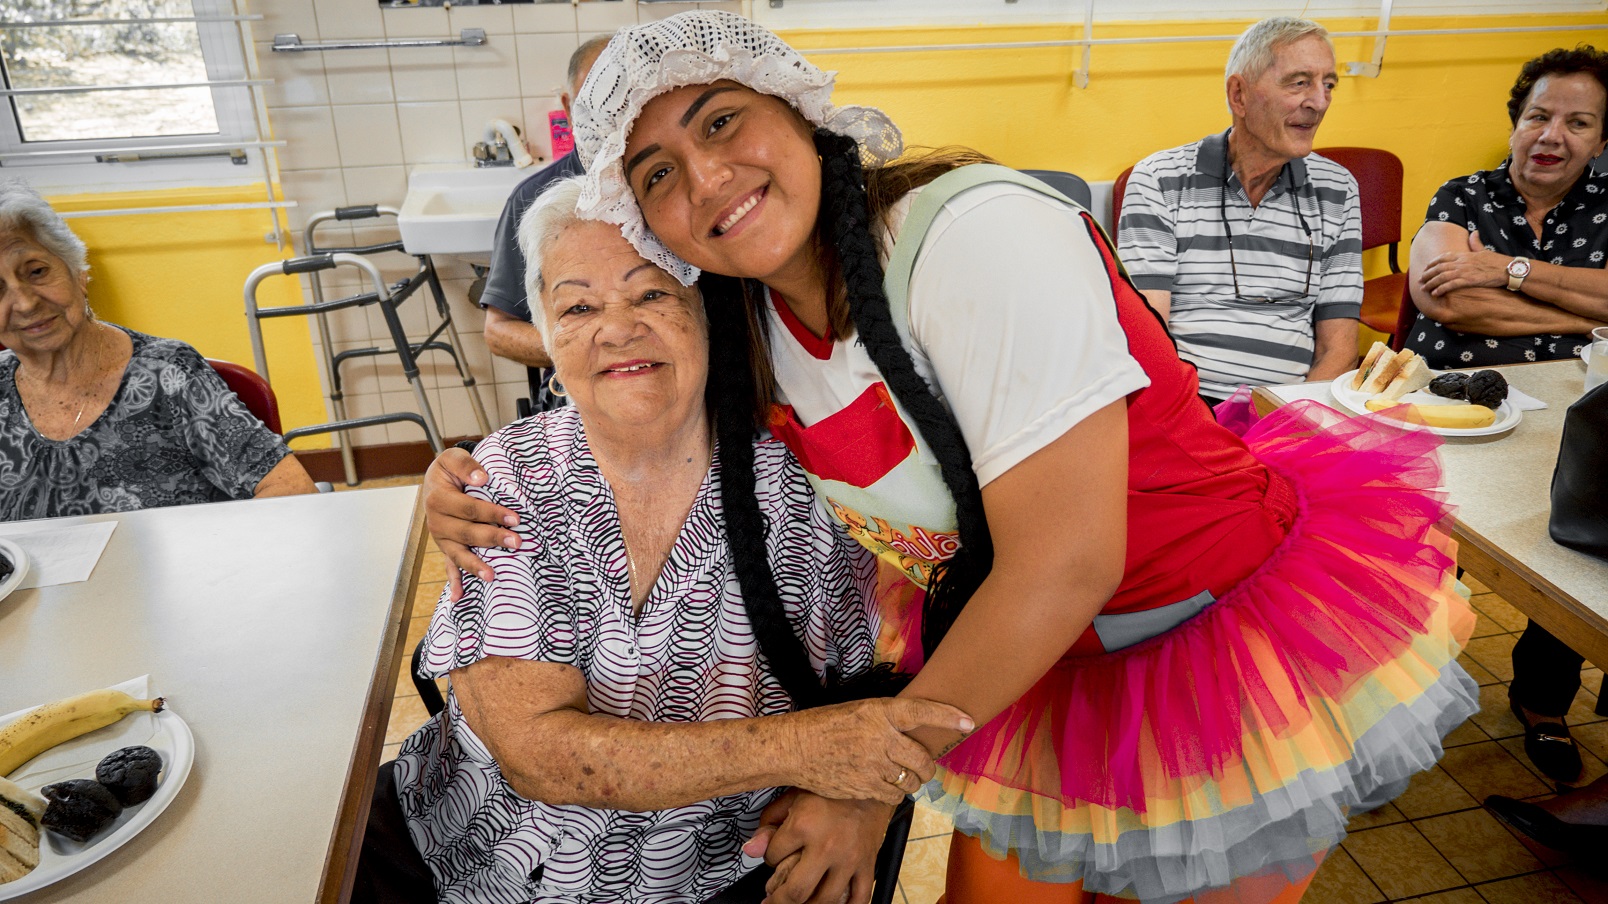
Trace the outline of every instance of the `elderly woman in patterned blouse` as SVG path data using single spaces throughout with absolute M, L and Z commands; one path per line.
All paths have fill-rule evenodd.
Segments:
M 312 481 L 281 440 L 258 421 L 192 347 L 96 320 L 87 299 L 88 271 L 86 246 L 34 190 L 15 180 L 0 182 L 0 344 L 9 350 L 0 353 L 0 522 L 316 491 Z
M 769 870 L 742 850 L 777 787 L 793 785 L 837 798 L 894 802 L 932 776 L 935 764 L 904 732 L 923 724 L 971 729 L 965 713 L 927 700 L 868 699 L 803 709 L 810 704 L 854 698 L 851 679 L 871 673 L 878 626 L 871 598 L 875 562 L 819 507 L 799 466 L 779 442 L 716 450 L 705 399 L 710 349 L 700 295 L 637 254 L 615 226 L 576 218 L 579 183 L 569 179 L 550 188 L 523 218 L 519 235 L 539 327 L 571 406 L 514 423 L 490 436 L 474 452 L 488 478 L 473 493 L 517 513 L 517 550 L 481 549 L 489 574 L 464 575 L 461 599 L 444 594 L 427 633 L 424 672 L 453 678 L 446 709 L 405 741 L 394 764 L 382 766 L 354 895 L 355 901 L 758 902 Z M 722 495 L 722 474 L 753 470 L 759 498 Z
M 1512 131 L 1508 158 L 1500 167 L 1448 181 L 1431 200 L 1424 224 L 1411 245 L 1410 288 L 1418 313 L 1405 342 L 1436 368 L 1465 368 L 1569 358 L 1578 354 L 1593 328 L 1608 324 L 1608 272 L 1603 268 L 1608 238 L 1608 176 L 1595 171 L 1590 162 L 1608 147 L 1608 54 L 1584 44 L 1575 50 L 1557 49 L 1525 63 L 1507 101 Z

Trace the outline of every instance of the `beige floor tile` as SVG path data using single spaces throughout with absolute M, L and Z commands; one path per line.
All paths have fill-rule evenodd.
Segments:
M 1500 680 L 1465 653 L 1459 655 L 1458 662 L 1470 675 L 1478 685 L 1482 686 L 1500 684 Z
M 1415 826 L 1467 881 L 1475 883 L 1499 879 L 1544 868 L 1543 864 L 1510 834 L 1494 816 L 1481 808 L 1415 821 Z
M 432 544 L 423 558 L 419 579 L 420 585 L 431 584 L 441 584 L 445 582 L 447 577 L 447 564 L 445 556 L 437 551 Z
M 1499 679 L 1503 681 L 1512 681 L 1511 651 L 1517 639 L 1516 635 L 1502 634 L 1489 637 L 1483 637 L 1471 640 L 1465 648 L 1467 654 Z
M 432 614 L 436 607 L 445 586 L 445 582 L 425 582 L 421 580 L 415 592 L 413 600 L 413 617 Z
M 1472 797 L 1439 765 L 1431 770 L 1417 774 L 1412 779 L 1407 790 L 1393 802 L 1405 817 L 1415 820 L 1479 806 L 1479 802 Z
M 935 904 L 944 889 L 950 840 L 949 836 L 940 836 L 917 841 L 911 841 L 907 846 L 900 874 L 900 886 L 909 904 Z
M 399 743 L 387 744 L 382 749 L 381 764 L 395 759 L 399 752 L 401 744 Z
M 417 697 L 399 697 L 391 701 L 391 720 L 385 725 L 385 744 L 398 744 L 428 719 L 430 715 L 424 708 L 424 702 Z
M 1570 725 L 1584 725 L 1602 722 L 1608 718 L 1594 713 L 1597 704 L 1596 687 L 1594 683 L 1585 685 L 1576 695 L 1566 717 Z
M 925 803 L 918 801 L 915 807 L 910 835 L 911 841 L 938 836 L 947 836 L 953 833 L 953 823 L 946 814 L 942 813 Z
M 1352 834 L 1343 843 L 1343 847 L 1379 889 L 1392 899 L 1432 893 L 1465 884 L 1456 871 L 1411 824 L 1399 824 Z
M 1475 723 L 1471 720 L 1465 722 L 1446 736 L 1443 740 L 1443 746 L 1449 748 L 1489 740 L 1489 736 Z
M 1304 900 L 1334 904 L 1379 904 L 1386 900 L 1382 892 L 1374 884 L 1346 851 L 1342 848 L 1330 852 L 1304 896 Z
M 1402 904 L 1457 904 L 1483 904 L 1483 900 L 1473 888 L 1461 888 L 1454 890 L 1418 897 L 1403 900 Z
M 1554 871 L 1554 875 L 1567 885 L 1575 894 L 1588 904 L 1608 904 L 1608 878 L 1592 874 L 1573 866 L 1567 866 Z
M 1470 574 L 1466 573 L 1460 579 L 1469 589 L 1471 593 L 1477 596 L 1489 593 L 1489 588 Z
M 1480 895 L 1489 904 L 1578 904 L 1581 900 L 1558 877 L 1550 873 L 1534 873 L 1476 887 Z
M 1491 685 L 1480 688 L 1481 711 L 1473 716 L 1472 720 L 1491 737 L 1498 738 L 1522 736 L 1524 732 L 1523 725 L 1512 715 L 1505 685 Z
M 1485 615 L 1476 608 L 1476 623 L 1475 628 L 1471 635 L 1472 638 L 1482 638 L 1490 636 L 1505 635 L 1510 633 L 1506 628 Z
M 1478 600 L 1473 603 L 1480 611 L 1512 632 L 1521 632 L 1527 627 L 1528 617 L 1496 594 L 1480 595 Z
M 422 638 L 427 634 L 431 619 L 428 614 L 412 618 L 409 622 L 402 651 L 407 657 L 411 657 L 412 653 Z
M 1600 692 L 1601 685 L 1604 673 L 1602 669 L 1588 663 L 1582 670 L 1582 683 L 1587 689 Z
M 1598 723 L 1571 727 L 1571 734 L 1583 748 L 1590 751 L 1600 758 L 1608 759 L 1608 723 Z
M 417 696 L 418 692 L 411 675 L 411 653 L 399 665 L 395 685 L 394 696 L 398 697 L 409 696 Z M 437 686 L 445 699 L 448 683 L 447 679 L 436 679 Z
M 1524 765 L 1495 741 L 1455 748 L 1447 751 L 1440 764 L 1476 801 L 1482 801 L 1488 796 L 1495 794 L 1522 799 L 1550 793 L 1551 789 Z
M 1353 815 L 1347 828 L 1348 833 L 1353 833 L 1406 821 L 1407 817 L 1398 809 L 1394 803 L 1390 803 L 1371 811 Z

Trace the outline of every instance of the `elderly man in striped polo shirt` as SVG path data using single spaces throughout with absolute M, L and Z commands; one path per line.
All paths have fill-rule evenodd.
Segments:
M 1360 220 L 1357 183 L 1343 167 L 1312 152 L 1315 135 L 1329 105 L 1337 77 L 1334 53 L 1325 28 L 1309 20 L 1281 17 L 1254 23 L 1234 44 L 1226 69 L 1226 88 L 1233 128 L 1187 145 L 1153 154 L 1135 166 L 1124 194 L 1119 230 L 1119 253 L 1134 282 L 1169 325 L 1182 357 L 1198 366 L 1202 396 L 1211 401 L 1227 398 L 1240 385 L 1265 385 L 1334 378 L 1355 366 L 1362 290 Z

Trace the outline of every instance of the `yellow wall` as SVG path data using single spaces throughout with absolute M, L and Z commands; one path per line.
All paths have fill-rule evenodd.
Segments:
M 1223 97 L 1223 68 L 1230 45 L 1226 41 L 1164 45 L 1095 47 L 1088 88 L 1073 85 L 1082 49 L 1070 48 L 816 56 L 814 62 L 839 71 L 837 102 L 875 105 L 887 111 L 903 130 L 908 145 L 970 145 L 1016 167 L 1068 170 L 1090 181 L 1110 180 L 1146 155 L 1227 128 L 1229 120 Z M 1589 42 L 1608 50 L 1608 15 L 1395 17 L 1394 29 L 1560 25 L 1599 26 L 1582 32 L 1406 37 L 1390 38 L 1379 78 L 1343 77 L 1316 143 L 1386 148 L 1401 157 L 1405 165 L 1404 236 L 1411 238 L 1435 189 L 1449 178 L 1494 166 L 1504 157 L 1509 126 L 1504 103 L 1522 62 L 1551 48 Z M 1078 38 L 1082 26 L 1063 25 L 793 32 L 783 36 L 802 48 L 888 45 L 1020 41 Z M 1238 34 L 1248 20 L 1184 23 L 1096 24 L 1095 38 Z M 1335 39 L 1339 63 L 1372 59 L 1372 38 Z M 1372 30 L 1373 19 L 1328 19 L 1323 24 L 1334 32 Z M 1372 276 L 1386 267 L 1382 251 L 1364 261 Z
M 1081 54 L 1073 48 L 819 56 L 818 63 L 840 71 L 838 102 L 872 104 L 888 110 L 913 145 L 965 144 L 985 151 L 1014 166 L 1071 170 L 1092 181 L 1107 180 L 1152 151 L 1188 142 L 1227 126 L 1221 75 L 1228 42 L 1095 48 L 1089 88 L 1075 88 L 1072 78 Z M 1391 38 L 1379 78 L 1343 78 L 1318 144 L 1385 147 L 1402 158 L 1406 168 L 1404 227 L 1410 237 L 1433 190 L 1448 178 L 1495 165 L 1506 152 L 1506 94 L 1522 61 L 1553 47 L 1589 41 L 1608 48 L 1608 16 L 1397 17 L 1394 28 L 1413 29 L 1472 26 L 1593 25 L 1589 32 Z M 241 306 L 243 279 L 258 264 L 289 255 L 262 241 L 269 219 L 261 210 L 97 218 L 72 221 L 91 249 L 92 299 L 103 317 L 150 333 L 183 339 L 210 356 L 250 363 L 251 357 Z M 319 380 L 306 321 L 293 318 L 266 323 L 271 370 L 288 428 L 325 419 Z M 785 35 L 802 48 L 1026 40 L 1077 36 L 1077 25 L 811 31 Z M 262 199 L 257 188 L 56 197 L 60 210 Z M 1247 22 L 1097 24 L 1095 37 L 1234 34 Z M 266 283 L 263 303 L 295 304 L 301 296 L 294 280 L 281 278 Z M 1340 62 L 1371 59 L 1372 39 L 1338 39 Z M 1369 30 L 1373 20 L 1347 19 L 1324 22 L 1332 31 Z M 1384 269 L 1383 255 L 1375 252 L 1364 261 L 1371 275 Z
M 91 278 L 88 294 L 99 318 L 154 335 L 183 340 L 205 355 L 254 367 L 243 307 L 243 288 L 247 275 L 260 264 L 290 256 L 263 238 L 272 228 L 269 213 L 261 209 L 75 218 L 68 223 L 88 246 Z M 309 327 L 304 317 L 264 321 L 264 343 L 285 429 L 327 421 Z M 265 198 L 260 184 L 248 187 L 55 196 L 49 200 L 61 212 L 191 204 L 259 202 Z M 300 285 L 294 278 L 276 277 L 263 283 L 257 300 L 263 307 L 301 303 Z M 327 447 L 326 436 L 297 442 L 298 449 Z

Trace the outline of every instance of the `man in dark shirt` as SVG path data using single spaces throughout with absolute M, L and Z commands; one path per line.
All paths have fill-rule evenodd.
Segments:
M 520 219 L 538 195 L 556 180 L 581 174 L 583 170 L 577 154 L 573 151 L 522 181 L 508 199 L 496 228 L 491 264 L 479 302 L 485 310 L 484 340 L 493 354 L 539 369 L 551 369 L 551 362 L 544 349 L 539 331 L 534 325 L 525 290 L 526 264 L 517 243 L 517 229 Z M 572 100 L 611 36 L 599 36 L 584 42 L 569 59 L 566 89 L 559 100 L 569 116 Z M 540 397 L 534 400 L 537 412 L 562 404 L 562 397 L 552 397 L 545 382 L 549 374 L 541 375 Z

